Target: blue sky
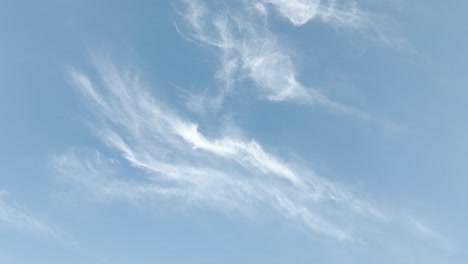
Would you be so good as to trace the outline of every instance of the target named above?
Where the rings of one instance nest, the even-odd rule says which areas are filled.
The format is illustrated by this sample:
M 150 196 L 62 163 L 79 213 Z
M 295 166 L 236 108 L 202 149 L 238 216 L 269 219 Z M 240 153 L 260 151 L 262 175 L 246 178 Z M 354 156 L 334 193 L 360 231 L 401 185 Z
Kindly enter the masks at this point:
M 467 2 L 381 0 L 278 0 L 72 1 L 68 0 L 20 1 L 0 0 L 0 263 L 382 263 L 466 263 L 468 182 L 467 63 Z

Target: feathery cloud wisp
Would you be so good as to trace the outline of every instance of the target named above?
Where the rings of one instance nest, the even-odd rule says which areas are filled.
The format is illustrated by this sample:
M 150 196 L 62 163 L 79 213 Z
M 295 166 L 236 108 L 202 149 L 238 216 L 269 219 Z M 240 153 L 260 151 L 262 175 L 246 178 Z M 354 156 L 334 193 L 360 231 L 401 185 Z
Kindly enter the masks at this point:
M 214 100 L 206 99 L 201 101 L 207 101 L 214 107 L 218 107 L 222 104 L 224 97 L 234 89 L 234 85 L 244 81 L 249 81 L 256 89 L 261 98 L 272 101 L 292 101 L 303 103 L 320 105 L 334 112 L 347 114 L 366 119 L 368 115 L 363 112 L 330 100 L 317 89 L 305 86 L 298 80 L 294 62 L 275 34 L 268 29 L 268 19 L 263 15 L 267 14 L 266 4 L 274 6 L 295 25 L 302 25 L 314 17 L 316 13 L 320 13 L 320 17 L 325 21 L 331 20 L 356 26 L 358 22 L 350 19 L 346 20 L 346 16 L 353 17 L 347 13 L 335 9 L 332 3 L 324 10 L 323 5 L 315 4 L 311 1 L 282 1 L 278 0 L 246 2 L 240 1 L 244 5 L 240 11 L 227 7 L 213 10 L 201 0 L 184 0 L 184 10 L 179 12 L 184 22 L 184 27 L 178 30 L 187 38 L 216 49 L 220 52 L 220 65 L 215 76 L 223 84 L 223 88 L 218 92 Z M 190 105 L 201 105 L 195 103 L 191 100 Z M 356 13 L 356 21 L 361 17 Z M 194 96 L 196 100 L 200 101 L 200 97 Z M 260 9 L 262 16 L 257 14 Z M 305 14 L 310 15 L 304 18 Z
M 95 115 L 94 130 L 110 149 L 121 154 L 126 162 L 133 167 L 134 172 L 143 172 L 144 176 L 136 177 L 124 176 L 122 172 L 115 169 L 111 161 L 100 154 L 84 155 L 74 151 L 55 156 L 52 160 L 58 171 L 72 181 L 92 191 L 98 198 L 115 197 L 132 200 L 172 198 L 200 206 L 211 207 L 219 210 L 252 213 L 256 207 L 266 208 L 284 217 L 303 224 L 314 232 L 340 240 L 351 238 L 351 230 L 335 221 L 347 215 L 371 219 L 379 219 L 383 215 L 369 203 L 357 198 L 344 188 L 316 175 L 312 170 L 290 165 L 264 149 L 258 142 L 227 134 L 223 134 L 216 138 L 205 136 L 198 128 L 197 124 L 186 120 L 153 97 L 139 80 L 138 76 L 107 61 L 96 59 L 96 65 L 101 81 L 96 83 L 78 70 L 70 69 L 70 78 L 82 94 Z

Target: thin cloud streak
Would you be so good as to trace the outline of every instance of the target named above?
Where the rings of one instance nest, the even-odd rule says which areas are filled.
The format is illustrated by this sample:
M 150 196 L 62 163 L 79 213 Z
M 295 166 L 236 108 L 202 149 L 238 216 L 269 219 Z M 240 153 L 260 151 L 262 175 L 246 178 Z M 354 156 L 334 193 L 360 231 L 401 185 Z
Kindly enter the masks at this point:
M 27 235 L 32 235 L 58 242 L 72 249 L 81 254 L 92 258 L 99 261 L 101 258 L 84 247 L 71 235 L 62 229 L 52 224 L 46 222 L 36 216 L 24 207 L 15 201 L 11 195 L 6 191 L 0 189 L 0 226 L 8 228 Z
M 23 232 L 31 232 L 53 237 L 57 237 L 59 233 L 56 229 L 48 225 L 34 217 L 11 198 L 9 194 L 5 191 L 0 191 L 0 221 L 9 226 L 17 229 Z
M 209 207 L 222 211 L 236 212 L 251 214 L 259 208 L 267 208 L 278 215 L 296 222 L 301 223 L 313 232 L 339 240 L 352 239 L 352 228 L 341 226 L 339 222 L 350 215 L 364 219 L 378 220 L 386 217 L 369 203 L 357 198 L 344 188 L 317 175 L 313 171 L 288 164 L 265 150 L 258 142 L 226 134 L 215 137 L 208 137 L 199 131 L 197 124 L 186 120 L 153 97 L 142 84 L 138 75 L 102 59 L 94 59 L 100 80 L 96 82 L 77 70 L 70 68 L 70 78 L 82 95 L 94 115 L 93 129 L 99 138 L 115 153 L 119 153 L 125 162 L 133 168 L 130 173 L 141 176 L 131 176 L 115 168 L 115 162 L 97 153 L 88 154 L 72 151 L 52 157 L 52 162 L 58 172 L 75 184 L 91 191 L 98 199 L 117 198 L 133 201 L 139 201 L 147 199 L 172 199 L 198 206 Z
M 409 224 L 410 228 L 422 238 L 428 240 L 432 241 L 438 245 L 436 246 L 439 246 L 448 251 L 453 251 L 457 250 L 457 248 L 455 244 L 444 236 L 438 232 L 434 230 L 434 228 L 428 225 L 421 220 L 413 216 L 409 217 Z

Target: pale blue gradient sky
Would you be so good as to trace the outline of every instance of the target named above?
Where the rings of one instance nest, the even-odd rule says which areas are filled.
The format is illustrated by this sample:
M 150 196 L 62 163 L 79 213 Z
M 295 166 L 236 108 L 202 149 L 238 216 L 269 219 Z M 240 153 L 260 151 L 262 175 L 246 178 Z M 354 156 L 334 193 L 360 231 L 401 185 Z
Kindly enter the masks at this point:
M 364 263 L 467 263 L 468 148 L 467 31 L 468 3 L 432 1 L 327 1 L 301 0 L 296 7 L 292 1 L 272 0 L 89 1 L 51 0 L 44 1 L 0 0 L 0 263 Z

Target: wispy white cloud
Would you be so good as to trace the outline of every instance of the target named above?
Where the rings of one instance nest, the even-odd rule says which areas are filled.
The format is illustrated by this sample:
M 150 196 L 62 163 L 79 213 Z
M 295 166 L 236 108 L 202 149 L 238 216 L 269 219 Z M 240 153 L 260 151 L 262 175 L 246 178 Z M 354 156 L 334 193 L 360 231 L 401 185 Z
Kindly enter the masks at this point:
M 284 16 L 296 25 L 301 25 L 312 19 L 319 13 L 322 21 L 331 21 L 356 27 L 361 16 L 356 7 L 351 8 L 352 12 L 345 12 L 335 8 L 335 2 L 330 2 L 326 9 L 317 1 L 283 1 L 279 0 L 261 1 L 239 1 L 242 7 L 230 8 L 228 4 L 215 7 L 210 7 L 202 0 L 183 0 L 184 8 L 178 12 L 183 19 L 183 23 L 179 27 L 179 31 L 187 38 L 216 49 L 219 53 L 220 61 L 221 62 L 215 77 L 222 82 L 223 88 L 209 99 L 205 97 L 191 96 L 197 103 L 190 101 L 191 105 L 200 106 L 202 101 L 205 105 L 218 107 L 222 104 L 224 97 L 243 81 L 253 85 L 261 98 L 272 101 L 294 101 L 299 103 L 314 104 L 322 106 L 334 112 L 348 114 L 364 119 L 368 118 L 367 114 L 351 107 L 340 104 L 329 99 L 316 88 L 306 86 L 297 79 L 297 70 L 288 51 L 280 42 L 275 34 L 268 29 L 268 20 L 265 16 L 268 12 L 267 6 L 273 6 Z M 263 15 L 258 15 L 259 11 Z
M 138 75 L 105 60 L 96 58 L 95 63 L 100 81 L 92 81 L 89 77 L 74 69 L 70 69 L 70 78 L 81 93 L 95 116 L 93 128 L 96 133 L 111 150 L 121 154 L 125 161 L 133 167 L 132 173 L 139 176 L 125 175 L 112 160 L 98 153 L 84 153 L 73 151 L 53 157 L 52 162 L 59 172 L 74 182 L 92 191 L 96 198 L 103 199 L 112 197 L 136 201 L 148 199 L 172 199 L 200 206 L 207 206 L 223 211 L 243 212 L 247 214 L 253 213 L 256 208 L 265 208 L 281 216 L 303 224 L 314 232 L 340 240 L 351 239 L 353 228 L 359 228 L 350 223 L 346 225 L 339 224 L 347 214 L 366 219 L 384 219 L 383 214 L 373 207 L 370 203 L 357 198 L 348 190 L 317 175 L 310 169 L 293 166 L 265 150 L 258 142 L 229 134 L 223 134 L 216 137 L 208 137 L 199 130 L 196 123 L 188 121 L 153 97 L 140 81 Z
M 273 6 L 282 16 L 290 21 L 294 26 L 301 26 L 312 20 L 317 19 L 334 26 L 350 28 L 360 28 L 365 26 L 368 22 L 368 18 L 365 12 L 360 10 L 356 1 L 319 0 L 259 0 L 256 5 L 257 9 L 261 5 L 269 4 Z M 260 8 L 264 9 L 265 7 Z

